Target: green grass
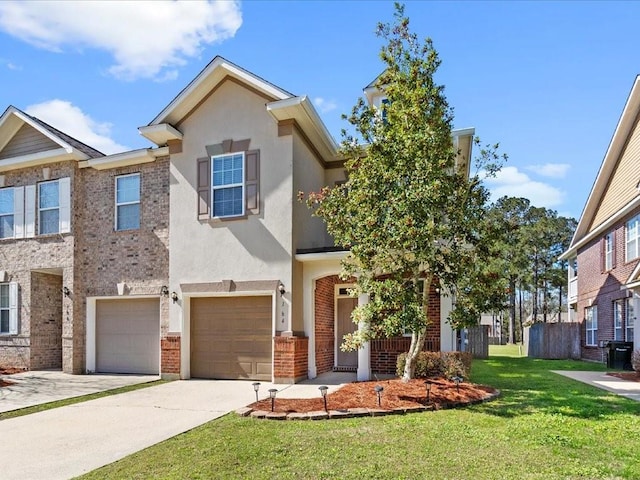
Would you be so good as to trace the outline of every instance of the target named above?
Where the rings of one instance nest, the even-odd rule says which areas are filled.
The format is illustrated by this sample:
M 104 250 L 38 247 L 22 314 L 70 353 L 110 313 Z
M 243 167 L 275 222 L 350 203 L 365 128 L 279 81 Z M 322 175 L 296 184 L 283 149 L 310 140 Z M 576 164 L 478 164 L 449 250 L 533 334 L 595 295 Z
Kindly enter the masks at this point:
M 554 374 L 550 370 L 603 370 L 601 365 L 572 361 L 552 361 L 496 356 L 487 360 L 473 362 L 472 381 L 498 387 L 503 394 L 495 401 L 462 409 L 395 416 L 328 421 L 262 421 L 229 415 L 85 475 L 83 479 L 210 479 L 415 479 L 518 479 L 640 479 L 640 404 Z
M 55 401 L 15 410 L 0 413 L 0 420 L 18 417 L 35 413 L 56 408 L 88 401 L 104 397 L 127 392 L 161 384 L 166 382 L 166 380 L 159 380 L 140 384 L 126 386 L 91 394 Z
M 489 356 L 498 356 L 521 357 L 527 355 L 526 346 L 519 344 L 509 344 L 505 345 L 489 345 Z

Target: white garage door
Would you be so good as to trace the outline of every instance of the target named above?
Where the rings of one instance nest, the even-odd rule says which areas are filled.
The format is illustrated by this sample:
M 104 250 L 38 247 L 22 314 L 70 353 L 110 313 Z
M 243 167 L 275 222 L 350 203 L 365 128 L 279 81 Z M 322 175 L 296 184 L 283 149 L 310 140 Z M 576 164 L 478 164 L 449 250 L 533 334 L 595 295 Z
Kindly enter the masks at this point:
M 159 299 L 135 299 L 121 300 L 100 300 L 96 302 L 96 368 L 97 372 L 114 373 L 159 374 L 160 340 Z
M 191 300 L 191 376 L 197 378 L 240 379 L 271 380 L 272 372 L 272 297 L 260 297 L 239 297 L 195 298 Z

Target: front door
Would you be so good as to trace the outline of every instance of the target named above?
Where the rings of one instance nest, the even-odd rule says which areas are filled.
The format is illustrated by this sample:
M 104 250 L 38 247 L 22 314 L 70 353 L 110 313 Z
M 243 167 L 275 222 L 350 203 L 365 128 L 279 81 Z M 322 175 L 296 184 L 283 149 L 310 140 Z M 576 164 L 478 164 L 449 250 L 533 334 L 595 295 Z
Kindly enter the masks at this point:
M 343 352 L 340 347 L 343 342 L 343 338 L 345 334 L 352 333 L 357 330 L 357 325 L 352 321 L 351 316 L 352 311 L 356 307 L 358 302 L 356 298 L 348 297 L 337 297 L 336 332 L 336 367 L 346 367 L 355 368 L 358 364 L 358 355 L 357 351 L 351 351 Z

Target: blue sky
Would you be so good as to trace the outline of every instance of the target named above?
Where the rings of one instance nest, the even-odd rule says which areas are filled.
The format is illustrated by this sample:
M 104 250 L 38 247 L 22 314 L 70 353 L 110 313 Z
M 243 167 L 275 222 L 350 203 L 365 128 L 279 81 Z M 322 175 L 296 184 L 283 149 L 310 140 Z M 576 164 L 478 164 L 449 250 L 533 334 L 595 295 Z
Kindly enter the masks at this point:
M 107 153 L 150 146 L 136 128 L 149 123 L 214 56 L 220 55 L 296 95 L 309 95 L 336 141 L 344 124 L 339 115 L 349 112 L 362 90 L 383 68 L 377 54 L 382 42 L 373 34 L 377 21 L 391 21 L 394 4 L 382 1 L 173 3 L 135 2 L 4 2 L 0 2 L 0 110 L 12 104 Z M 495 195 L 528 196 L 534 205 L 553 208 L 563 215 L 579 217 L 636 75 L 640 72 L 640 51 L 637 47 L 637 20 L 640 16 L 640 2 L 447 2 L 408 2 L 405 7 L 413 29 L 420 37 L 431 36 L 443 62 L 437 75 L 455 112 L 456 128 L 474 127 L 484 143 L 499 142 L 510 160 L 489 187 Z

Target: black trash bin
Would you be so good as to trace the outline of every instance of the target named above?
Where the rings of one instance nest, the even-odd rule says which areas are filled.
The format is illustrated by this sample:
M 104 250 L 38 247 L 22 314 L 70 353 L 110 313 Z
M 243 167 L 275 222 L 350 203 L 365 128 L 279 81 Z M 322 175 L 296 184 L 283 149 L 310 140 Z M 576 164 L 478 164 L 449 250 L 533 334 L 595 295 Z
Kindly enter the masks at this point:
M 631 360 L 633 349 L 633 342 L 615 341 L 611 341 L 608 346 L 609 348 L 607 364 L 608 368 L 632 370 Z

